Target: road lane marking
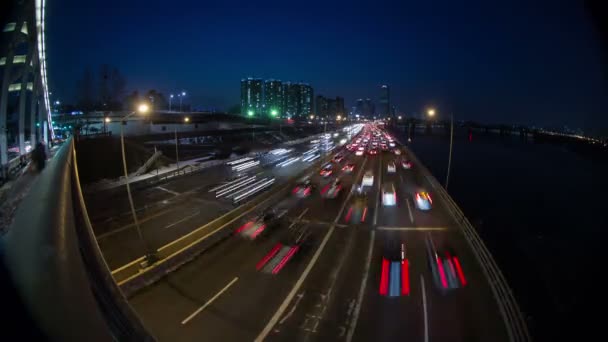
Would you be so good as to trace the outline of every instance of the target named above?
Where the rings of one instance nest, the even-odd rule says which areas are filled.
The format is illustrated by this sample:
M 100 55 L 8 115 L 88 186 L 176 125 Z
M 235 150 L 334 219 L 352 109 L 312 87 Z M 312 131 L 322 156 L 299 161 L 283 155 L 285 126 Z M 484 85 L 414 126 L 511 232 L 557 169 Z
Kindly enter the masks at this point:
M 318 259 L 322 251 L 323 251 L 335 229 L 335 224 L 329 229 L 319 247 L 308 264 L 300 277 L 295 284 L 293 288 L 270 320 L 254 341 L 261 342 L 266 338 L 281 316 L 287 308 L 287 307 L 300 288 Z M 339 220 L 346 205 L 352 195 L 351 191 L 345 200 L 334 221 L 334 224 Z M 361 168 L 355 180 L 359 179 L 362 174 L 367 158 L 365 158 Z
M 200 210 L 195 212 L 194 213 L 183 218 L 175 222 L 164 227 L 165 229 L 170 228 L 191 218 L 195 216 L 200 214 Z
M 381 166 L 382 164 L 382 160 L 380 157 L 379 164 L 378 178 L 377 189 L 377 193 L 375 207 L 373 221 L 373 223 L 374 227 L 377 223 L 378 210 L 379 206 L 380 198 L 380 191 L 382 175 L 382 170 Z
M 129 224 L 96 236 L 96 238 L 98 241 L 107 237 L 123 231 L 128 229 L 132 227 L 134 227 L 134 223 L 129 223 Z M 143 218 L 138 221 L 140 225 L 154 218 L 161 216 L 170 212 L 176 209 L 177 208 L 168 208 L 170 209 L 163 210 L 156 213 Z
M 378 230 L 397 231 L 445 231 L 448 229 L 444 227 L 399 227 L 381 226 L 377 226 L 376 230 L 377 228 Z
M 357 303 L 355 307 L 351 322 L 349 327 L 346 339 L 347 342 L 351 341 L 355 331 L 358 320 L 358 318 L 361 308 L 367 282 L 372 257 L 375 238 L 375 231 L 371 229 L 370 245 L 369 245 L 365 269 L 361 284 L 359 293 L 357 299 Z
M 421 274 L 420 279 L 421 279 L 422 295 L 423 303 L 424 323 L 424 341 L 427 342 L 429 341 L 428 330 L 429 332 L 428 325 L 428 316 L 427 307 L 426 294 L 424 278 Z
M 180 195 L 180 193 L 167 189 L 161 186 L 157 186 L 156 188 L 158 189 L 174 195 L 176 196 Z
M 302 213 L 298 216 L 298 218 L 293 221 L 288 228 L 288 230 L 292 228 L 296 223 L 301 222 L 302 217 L 304 216 L 309 209 L 310 208 L 305 208 Z
M 414 220 L 411 207 L 409 200 L 409 198 L 406 198 L 406 202 L 408 210 L 409 217 L 412 224 L 414 223 Z
M 318 221 L 312 220 L 303 219 L 299 221 L 303 223 L 307 223 L 315 225 L 326 225 L 328 226 L 335 225 L 336 227 L 343 228 L 349 227 L 349 225 L 345 224 L 335 223 L 335 224 L 331 222 Z
M 181 324 L 184 325 L 187 323 L 203 310 L 208 306 L 222 294 L 230 288 L 230 287 L 240 278 L 236 277 L 222 289 L 202 306 L 182 321 Z
M 279 322 L 279 324 L 283 324 L 295 311 L 299 303 L 302 299 L 305 294 L 305 292 L 301 292 L 303 293 L 298 294 L 298 298 L 292 307 L 292 308 Z

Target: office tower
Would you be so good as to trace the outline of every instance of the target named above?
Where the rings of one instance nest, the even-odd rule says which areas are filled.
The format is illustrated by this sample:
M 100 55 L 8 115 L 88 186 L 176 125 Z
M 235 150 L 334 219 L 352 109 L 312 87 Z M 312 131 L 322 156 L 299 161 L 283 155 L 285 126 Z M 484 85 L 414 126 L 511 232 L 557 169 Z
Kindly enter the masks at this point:
M 379 108 L 378 115 L 383 118 L 392 116 L 390 102 L 390 89 L 388 85 L 382 85 L 381 88 L 379 100 Z

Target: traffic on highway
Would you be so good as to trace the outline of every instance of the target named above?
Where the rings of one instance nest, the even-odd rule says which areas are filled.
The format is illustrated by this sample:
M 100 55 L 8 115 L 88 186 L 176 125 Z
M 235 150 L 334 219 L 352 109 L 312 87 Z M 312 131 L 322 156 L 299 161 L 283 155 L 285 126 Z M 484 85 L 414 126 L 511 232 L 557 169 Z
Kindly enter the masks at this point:
M 269 201 L 262 201 L 225 226 L 208 228 L 226 231 L 226 236 L 179 268 L 130 296 L 129 301 L 150 331 L 160 340 L 180 341 L 203 340 L 226 341 L 343 340 L 348 341 L 393 340 L 436 341 L 507 341 L 508 334 L 491 288 L 482 270 L 442 200 L 435 196 L 436 189 L 411 152 L 380 124 L 369 123 L 348 128 L 345 143 L 342 135 L 327 134 L 302 146 L 274 150 L 260 158 L 247 157 L 230 162 L 231 178 L 206 187 L 208 201 L 237 204 L 271 188 L 277 194 Z M 204 212 L 206 204 L 184 199 L 183 204 Z M 278 191 L 276 181 L 288 188 L 284 192 Z

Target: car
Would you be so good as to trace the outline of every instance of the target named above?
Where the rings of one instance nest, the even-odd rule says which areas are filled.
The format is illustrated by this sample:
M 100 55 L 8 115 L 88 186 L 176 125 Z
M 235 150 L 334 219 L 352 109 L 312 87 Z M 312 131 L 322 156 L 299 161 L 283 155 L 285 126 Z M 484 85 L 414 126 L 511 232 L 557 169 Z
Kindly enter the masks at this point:
M 426 192 L 422 191 L 423 192 L 416 192 L 414 198 L 416 207 L 420 210 L 427 211 L 425 210 L 430 210 L 432 206 L 432 199 L 430 195 Z
M 390 240 L 392 243 L 386 243 L 381 263 L 380 283 L 379 292 L 381 296 L 391 297 L 408 296 L 410 295 L 410 264 L 405 243 L 397 240 Z
M 314 189 L 314 184 L 313 186 L 311 179 L 307 179 L 302 182 L 298 183 L 294 189 L 292 191 L 292 195 L 293 193 L 295 197 L 301 198 L 305 198 L 309 196 L 311 196 L 310 195 Z
M 377 155 L 378 151 L 374 148 L 373 148 L 369 150 L 368 153 L 370 155 Z
M 321 196 L 325 198 L 335 199 L 340 193 L 342 186 L 341 182 L 339 179 L 335 179 L 334 181 L 324 186 L 322 190 L 321 191 Z
M 395 206 L 397 203 L 397 197 L 395 188 L 393 183 L 387 183 L 383 185 L 382 190 L 382 204 L 385 206 Z
M 387 166 L 387 172 L 390 173 L 395 173 L 396 171 L 396 167 L 394 163 L 395 162 L 389 162 Z
M 454 249 L 445 243 L 437 245 L 429 234 L 426 239 L 427 258 L 435 286 L 441 291 L 444 292 L 464 287 L 467 283 L 462 265 Z
M 394 154 L 397 155 L 401 155 L 401 150 L 397 148 L 395 149 L 394 150 Z
M 372 171 L 366 171 L 364 175 L 362 181 L 362 186 L 372 186 L 374 181 L 374 176 Z
M 248 221 L 237 229 L 234 234 L 239 236 L 250 240 L 254 240 L 262 234 L 276 227 L 280 223 L 280 219 L 286 214 L 287 210 L 286 209 L 280 210 L 270 209 Z
M 401 166 L 405 169 L 411 169 L 413 165 L 412 162 L 406 159 L 403 159 L 401 163 Z
M 384 151 L 388 151 L 388 146 L 385 144 L 381 144 L 381 150 Z
M 350 173 L 354 171 L 355 165 L 354 163 L 348 163 L 342 168 L 342 172 L 343 171 L 347 173 Z
M 333 173 L 333 169 L 331 164 L 329 164 L 327 165 L 321 169 L 320 174 L 323 177 L 328 177 L 332 175 Z
M 256 264 L 256 269 L 261 272 L 275 275 L 279 273 L 298 252 L 311 246 L 310 242 L 312 233 L 308 224 L 296 221 L 289 227 L 287 234 Z
M 365 222 L 367 215 L 368 208 L 367 201 L 367 195 L 363 191 L 361 187 L 357 187 L 353 195 L 354 199 L 345 216 L 345 222 L 350 223 L 356 224 Z
M 344 158 L 344 156 L 340 155 L 336 155 L 333 160 L 335 161 L 333 162 L 340 163 Z
M 356 156 L 363 156 L 364 152 L 363 150 L 357 150 L 355 153 Z

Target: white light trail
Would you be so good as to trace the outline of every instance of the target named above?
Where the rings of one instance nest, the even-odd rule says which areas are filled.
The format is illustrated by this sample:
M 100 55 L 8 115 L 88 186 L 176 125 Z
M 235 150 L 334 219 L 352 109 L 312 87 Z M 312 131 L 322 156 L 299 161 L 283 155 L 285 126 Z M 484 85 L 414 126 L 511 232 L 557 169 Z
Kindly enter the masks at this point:
M 271 184 L 275 182 L 275 179 L 274 178 L 262 184 L 246 193 L 241 195 L 234 198 L 234 201 L 238 201 L 249 196 L 254 193 L 259 191 L 266 187 L 270 186 Z
M 252 182 L 256 180 L 256 176 L 253 176 L 249 178 L 220 191 L 216 193 L 216 198 L 222 197 L 223 195 L 241 187 Z

